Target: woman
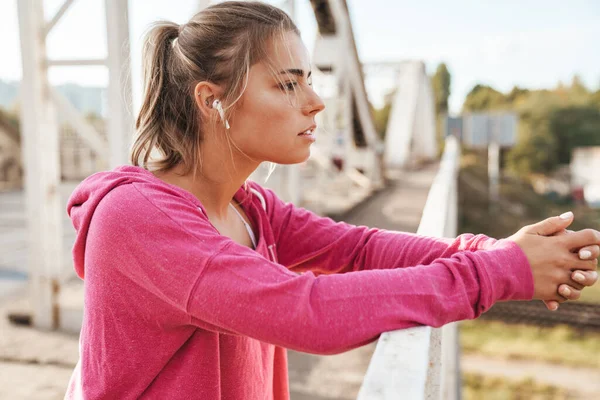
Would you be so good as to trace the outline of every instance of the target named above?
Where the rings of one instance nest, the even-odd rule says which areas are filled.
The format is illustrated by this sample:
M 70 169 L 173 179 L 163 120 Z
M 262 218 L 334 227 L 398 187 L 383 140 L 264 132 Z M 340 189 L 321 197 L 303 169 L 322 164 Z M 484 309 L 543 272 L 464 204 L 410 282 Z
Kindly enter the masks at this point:
M 557 293 L 557 287 L 570 288 L 573 299 L 584 286 L 594 284 L 600 233 L 590 230 L 560 236 L 572 220 L 572 214 L 553 218 L 523 229 L 504 241 L 468 234 L 449 240 L 340 224 L 282 202 L 274 193 L 246 180 L 262 161 L 293 165 L 307 160 L 314 139 L 315 115 L 325 107 L 310 85 L 310 63 L 296 27 L 285 13 L 264 3 L 226 2 L 206 8 L 182 26 L 164 22 L 153 27 L 144 45 L 145 95 L 137 123 L 138 134 L 132 150 L 132 165 L 94 175 L 82 183 L 69 201 L 69 213 L 78 232 L 73 252 L 76 270 L 85 283 L 85 310 L 80 342 L 81 357 L 69 385 L 67 398 L 288 399 L 286 348 L 321 354 L 339 353 L 374 341 L 383 332 L 424 324 L 438 327 L 449 322 L 477 317 L 497 301 L 540 299 L 559 302 L 566 299 Z M 571 251 L 588 251 L 588 260 L 581 260 Z M 575 268 L 584 279 L 573 281 Z

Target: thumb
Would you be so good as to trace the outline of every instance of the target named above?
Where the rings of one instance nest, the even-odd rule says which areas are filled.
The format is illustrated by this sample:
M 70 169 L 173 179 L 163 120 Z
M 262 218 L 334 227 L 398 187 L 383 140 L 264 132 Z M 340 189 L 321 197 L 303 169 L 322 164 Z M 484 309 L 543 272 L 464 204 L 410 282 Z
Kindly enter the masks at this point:
M 531 225 L 526 228 L 527 233 L 537 234 L 543 236 L 549 236 L 561 231 L 570 225 L 573 221 L 573 213 L 570 211 L 557 216 L 548 218 L 535 224 Z

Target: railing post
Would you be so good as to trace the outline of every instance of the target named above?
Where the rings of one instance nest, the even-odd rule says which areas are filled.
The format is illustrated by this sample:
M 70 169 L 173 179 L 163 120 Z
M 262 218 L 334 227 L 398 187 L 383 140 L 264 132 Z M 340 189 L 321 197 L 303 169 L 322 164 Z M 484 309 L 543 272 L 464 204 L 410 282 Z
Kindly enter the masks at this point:
M 385 400 L 400 399 L 423 400 L 427 399 L 442 400 L 458 400 L 461 396 L 460 383 L 459 350 L 457 323 L 450 323 L 439 329 L 420 327 L 385 333 L 381 335 L 358 396 L 358 400 Z M 457 216 L 457 178 L 460 150 L 455 138 L 449 137 L 446 142 L 446 146 L 438 174 L 435 178 L 429 193 L 417 234 L 436 237 L 444 236 L 453 238 L 456 234 Z
M 442 367 L 441 376 L 441 399 L 446 400 L 457 400 L 461 399 L 461 383 L 460 358 L 460 349 L 458 323 L 450 323 L 441 328 L 442 332 L 442 342 L 441 363 Z

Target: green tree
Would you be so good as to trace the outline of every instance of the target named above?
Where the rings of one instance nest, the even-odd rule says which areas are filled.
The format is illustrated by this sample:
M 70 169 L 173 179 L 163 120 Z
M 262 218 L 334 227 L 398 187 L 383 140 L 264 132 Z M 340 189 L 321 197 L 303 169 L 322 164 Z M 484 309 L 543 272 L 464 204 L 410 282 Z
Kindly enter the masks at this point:
M 506 99 L 507 103 L 508 103 L 514 107 L 514 106 L 518 106 L 518 105 L 521 101 L 525 101 L 530 93 L 530 89 L 524 89 L 517 87 L 519 86 L 514 86 L 513 88 L 506 97 Z
M 513 111 L 517 112 L 519 117 L 517 144 L 507 151 L 505 159 L 507 168 L 525 179 L 532 173 L 548 173 L 558 165 L 558 157 L 557 153 L 558 143 L 556 136 L 551 132 L 549 117 L 560 105 L 560 99 L 548 91 L 539 90 L 530 92 L 524 97 L 522 93 L 518 106 L 514 104 L 510 106 Z
M 463 105 L 463 111 L 466 112 L 482 111 L 487 110 L 495 110 L 506 109 L 508 104 L 505 95 L 489 86 L 485 85 L 477 84 L 467 95 Z
M 560 164 L 570 163 L 573 148 L 585 146 L 600 146 L 600 90 L 592 93 L 576 74 L 570 85 L 559 83 L 553 90 L 531 90 L 515 87 L 506 95 L 486 85 L 476 85 L 467 96 L 462 109 L 466 112 L 500 110 L 514 110 L 519 116 L 517 144 L 507 152 L 505 161 L 509 169 L 524 178 L 533 173 L 549 173 Z
M 568 101 L 571 104 L 580 105 L 584 105 L 589 103 L 590 97 L 590 92 L 581 79 L 579 75 L 575 75 L 572 80 L 571 85 L 568 91 L 569 98 Z
M 562 164 L 570 164 L 572 151 L 575 147 L 596 146 L 600 146 L 600 109 L 588 105 L 586 106 L 571 106 L 559 109 L 553 112 L 549 118 L 551 133 L 557 138 L 557 152 L 558 162 Z
M 506 154 L 506 160 L 508 168 L 524 178 L 532 173 L 547 173 L 554 169 L 558 164 L 558 157 L 557 152 L 558 144 L 556 136 L 552 134 L 549 125 L 549 123 L 546 112 L 539 112 L 522 117 L 519 122 L 517 144 Z
M 379 136 L 382 140 L 385 139 L 385 135 L 392 105 L 396 92 L 396 90 L 390 92 L 384 96 L 384 104 L 381 108 L 373 110 L 375 128 Z
M 448 113 L 448 101 L 451 91 L 451 76 L 445 63 L 440 63 L 437 68 L 436 71 L 431 80 L 432 87 L 434 94 L 436 115 Z
M 598 90 L 590 96 L 590 104 L 600 110 L 600 89 Z

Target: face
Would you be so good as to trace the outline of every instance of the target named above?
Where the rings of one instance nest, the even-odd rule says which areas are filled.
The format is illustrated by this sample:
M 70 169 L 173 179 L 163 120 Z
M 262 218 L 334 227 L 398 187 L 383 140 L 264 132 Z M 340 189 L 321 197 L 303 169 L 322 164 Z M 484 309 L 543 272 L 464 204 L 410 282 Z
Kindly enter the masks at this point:
M 297 34 L 290 32 L 282 38 L 273 40 L 268 50 L 272 68 L 266 63 L 257 63 L 250 68 L 246 89 L 237 104 L 230 121 L 231 128 L 229 134 L 234 143 L 247 155 L 257 161 L 269 161 L 281 164 L 291 164 L 306 161 L 310 154 L 310 146 L 316 139 L 315 124 L 315 116 L 324 109 L 324 104 L 311 87 L 310 65 L 306 48 Z M 305 134 L 312 128 L 312 134 Z

